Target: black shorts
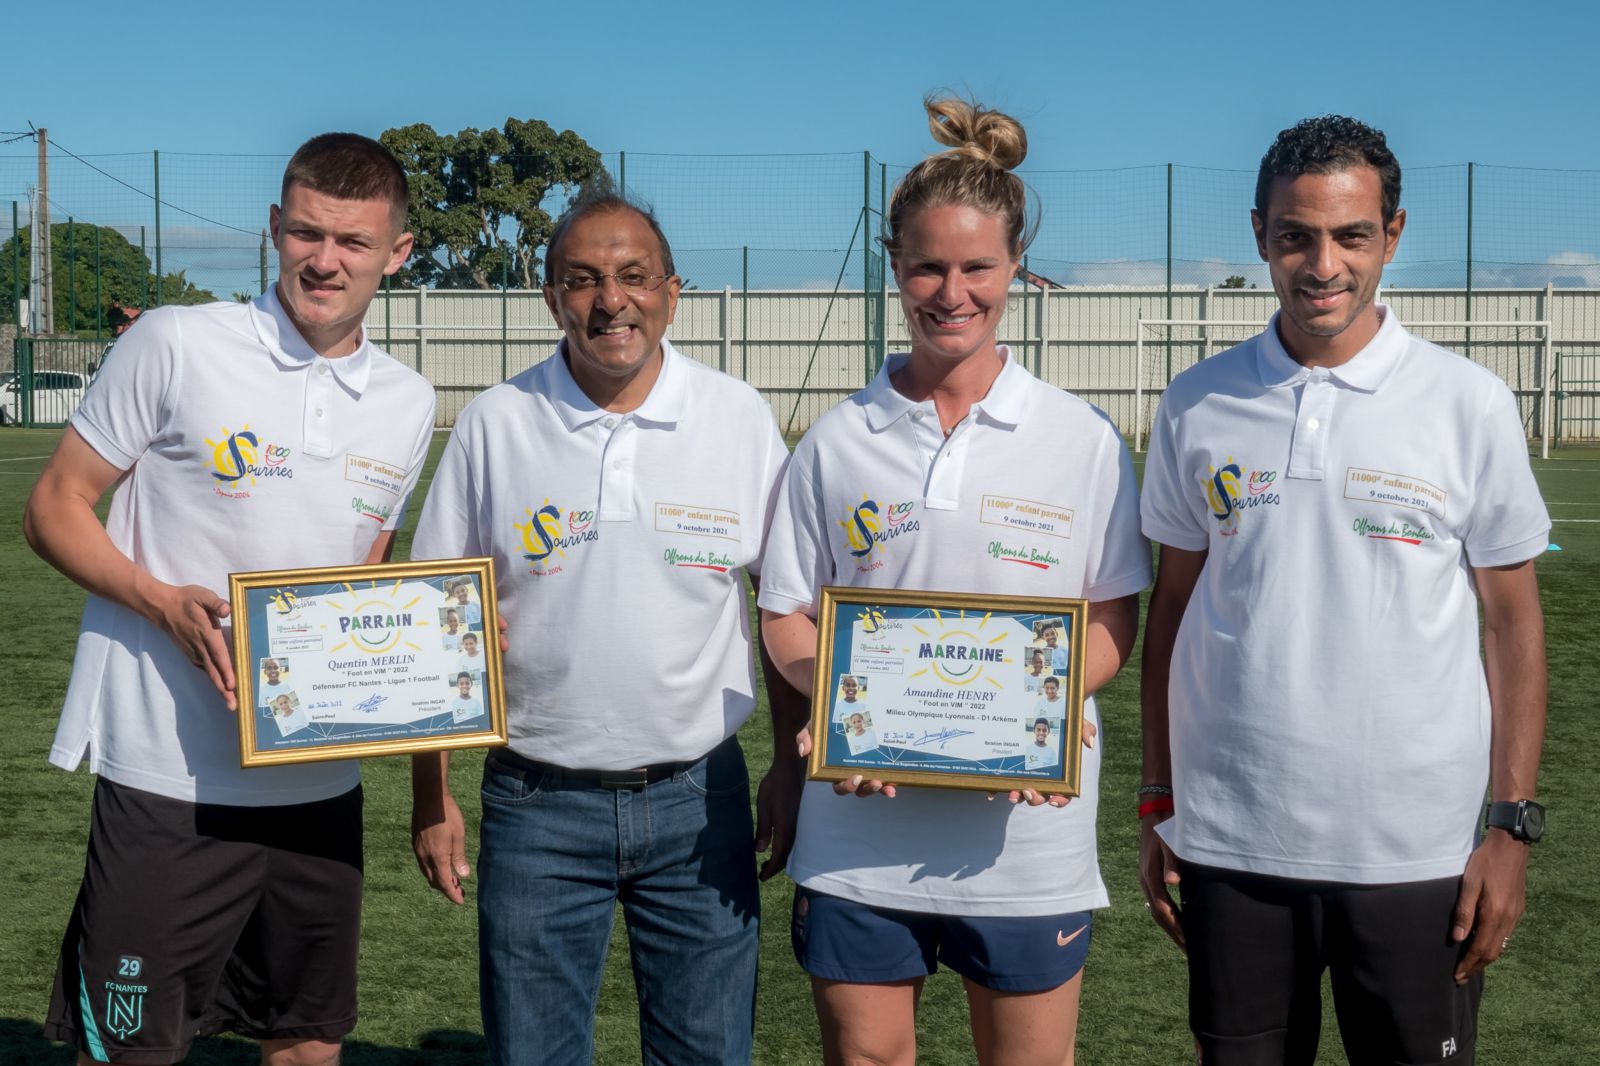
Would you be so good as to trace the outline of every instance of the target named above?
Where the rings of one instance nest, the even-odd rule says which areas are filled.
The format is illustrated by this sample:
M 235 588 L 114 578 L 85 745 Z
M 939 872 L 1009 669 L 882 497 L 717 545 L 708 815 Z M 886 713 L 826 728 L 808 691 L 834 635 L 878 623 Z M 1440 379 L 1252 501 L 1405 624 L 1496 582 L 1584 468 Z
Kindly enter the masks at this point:
M 297 805 L 260 807 L 197 804 L 133 789 L 101 778 L 96 782 L 84 879 L 63 940 L 45 1033 L 99 1060 L 127 1064 L 168 1064 L 185 1058 L 194 1037 L 228 1030 L 253 1039 L 338 1039 L 355 1027 L 357 955 L 362 884 L 362 795 L 359 787 L 332 799 Z
M 1481 972 L 1462 986 L 1455 984 L 1453 972 L 1466 946 L 1450 942 L 1450 928 L 1460 877 L 1385 885 L 1330 883 L 1256 875 L 1180 862 L 1181 917 L 1190 974 L 1190 1020 L 1205 1066 L 1308 1066 L 1315 1061 L 1321 1020 L 1321 973 L 1329 971 L 1342 1041 L 1351 1064 L 1471 1064 L 1474 1060 Z

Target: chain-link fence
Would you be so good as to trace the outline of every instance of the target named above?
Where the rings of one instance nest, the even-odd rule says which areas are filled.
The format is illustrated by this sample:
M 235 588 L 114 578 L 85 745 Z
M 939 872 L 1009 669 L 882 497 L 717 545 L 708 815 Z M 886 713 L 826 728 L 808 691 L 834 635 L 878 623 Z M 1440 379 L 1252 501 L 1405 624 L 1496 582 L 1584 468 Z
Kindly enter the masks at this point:
M 904 335 L 878 239 L 887 198 L 906 169 L 867 154 L 683 156 L 616 152 L 602 156 L 613 182 L 654 205 L 672 242 L 687 296 L 672 335 L 687 351 L 739 374 L 769 394 L 781 421 L 795 429 L 864 380 Z M 100 155 L 48 141 L 46 176 L 33 140 L 0 146 L 0 324 L 19 321 L 35 339 L 27 361 L 2 370 L 91 374 L 105 342 L 68 347 L 43 337 L 108 338 L 127 309 L 254 296 L 276 279 L 276 262 L 263 229 L 288 156 L 159 152 Z M 1110 170 L 1024 171 L 1041 223 L 1004 329 L 1047 380 L 1086 391 L 1113 412 L 1132 402 L 1139 320 L 1216 317 L 1208 306 L 1233 294 L 1263 322 L 1272 308 L 1269 279 L 1256 254 L 1249 222 L 1255 172 L 1160 164 Z M 1402 200 L 1409 222 L 1385 286 L 1439 295 L 1449 308 L 1434 319 L 1504 319 L 1505 304 L 1532 315 L 1546 288 L 1559 294 L 1548 309 L 1558 374 L 1563 354 L 1600 351 L 1600 322 L 1583 290 L 1600 289 L 1600 173 L 1463 164 L 1407 169 Z M 436 380 L 447 419 L 471 394 L 542 357 L 556 336 L 536 293 L 490 289 L 394 292 L 375 305 L 368 325 Z M 1600 376 L 1584 361 L 1566 369 L 1576 399 Z M 1600 426 L 1590 398 L 1557 430 Z

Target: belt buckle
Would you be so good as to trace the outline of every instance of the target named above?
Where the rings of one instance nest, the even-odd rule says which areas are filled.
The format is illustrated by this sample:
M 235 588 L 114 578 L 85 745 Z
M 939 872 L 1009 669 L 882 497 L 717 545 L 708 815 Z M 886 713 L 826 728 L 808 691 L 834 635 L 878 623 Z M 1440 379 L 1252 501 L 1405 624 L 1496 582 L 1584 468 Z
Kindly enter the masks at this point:
M 640 791 L 648 785 L 648 768 L 641 767 L 632 769 L 605 771 L 600 771 L 598 775 L 598 784 L 602 789 Z

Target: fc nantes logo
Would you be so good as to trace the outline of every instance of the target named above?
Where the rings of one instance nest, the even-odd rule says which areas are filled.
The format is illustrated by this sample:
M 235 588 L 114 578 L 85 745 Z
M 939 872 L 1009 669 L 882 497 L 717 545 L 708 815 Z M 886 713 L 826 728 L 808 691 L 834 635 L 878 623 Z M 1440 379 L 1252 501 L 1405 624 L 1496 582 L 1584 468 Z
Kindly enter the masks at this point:
M 142 1028 L 143 999 L 150 989 L 148 985 L 121 980 L 109 980 L 104 983 L 106 994 L 104 1017 L 106 1027 L 120 1040 L 125 1040 Z M 136 979 L 142 975 L 142 959 L 135 956 L 124 956 L 119 959 L 117 973 L 119 978 Z

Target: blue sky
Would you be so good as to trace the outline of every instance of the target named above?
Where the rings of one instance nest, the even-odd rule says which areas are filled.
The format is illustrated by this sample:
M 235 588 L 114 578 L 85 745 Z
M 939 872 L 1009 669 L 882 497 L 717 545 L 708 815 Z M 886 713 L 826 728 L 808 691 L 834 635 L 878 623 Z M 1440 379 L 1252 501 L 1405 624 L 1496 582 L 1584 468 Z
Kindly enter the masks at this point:
M 247 230 L 283 156 L 308 135 L 335 127 L 371 133 L 419 120 L 443 131 L 532 117 L 578 132 L 602 152 L 628 151 L 631 174 L 647 173 L 646 154 L 840 153 L 839 160 L 797 163 L 794 178 L 768 178 L 757 164 L 744 164 L 768 195 L 745 206 L 754 221 L 706 220 L 725 199 L 679 163 L 664 188 L 642 190 L 672 204 L 691 248 L 785 243 L 783 196 L 815 212 L 820 247 L 842 247 L 849 237 L 833 199 L 858 203 L 859 152 L 893 164 L 912 164 L 931 148 L 918 103 L 925 91 L 951 87 L 1018 116 L 1030 132 L 1029 173 L 1177 164 L 1250 171 L 1277 130 L 1310 113 L 1345 111 L 1385 129 L 1403 165 L 1452 203 L 1465 172 L 1422 175 L 1419 168 L 1462 162 L 1600 171 L 1593 75 L 1600 20 L 1594 4 L 1546 3 L 1520 11 L 1495 3 L 1194 4 L 852 3 L 764 4 L 331 3 L 317 7 L 168 3 L 140 6 L 94 2 L 38 6 L 28 17 L 31 48 L 13 48 L 0 75 L 0 130 L 45 124 L 60 146 L 82 154 L 116 153 L 98 164 L 141 185 L 150 148 L 175 157 L 163 196 Z M 1540 238 L 1502 217 L 1501 260 L 1600 254 L 1600 179 L 1590 174 L 1539 184 Z M 1047 197 L 1047 209 L 1074 233 L 1042 252 L 1064 263 L 1112 258 L 1147 261 L 1159 206 L 1083 212 Z M 1206 201 L 1195 261 L 1248 261 L 1247 183 L 1223 176 L 1216 191 L 1198 170 L 1186 191 Z M 1122 190 L 1165 183 L 1156 170 L 1039 180 L 1040 189 L 1091 189 L 1093 203 L 1116 205 Z M 1442 208 L 1433 212 L 1440 234 L 1416 232 L 1420 261 L 1457 256 L 1461 221 Z M 84 184 L 76 211 L 105 224 L 128 225 L 135 205 Z M 27 143 L 0 146 L 0 199 L 25 192 Z M 204 161 L 200 153 L 261 154 L 262 160 Z M 717 177 L 737 185 L 742 172 L 731 163 Z M 1104 254 L 1127 233 L 1125 256 Z M 167 211 L 162 231 L 185 220 Z

